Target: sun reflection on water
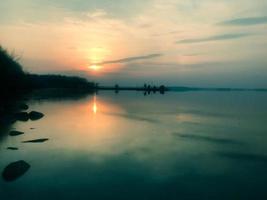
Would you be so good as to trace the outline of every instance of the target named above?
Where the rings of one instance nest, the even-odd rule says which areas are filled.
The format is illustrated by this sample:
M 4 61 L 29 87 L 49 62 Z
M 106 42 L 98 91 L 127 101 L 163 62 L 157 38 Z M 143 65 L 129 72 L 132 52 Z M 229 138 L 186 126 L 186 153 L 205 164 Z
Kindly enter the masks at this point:
M 93 105 L 93 113 L 96 114 L 97 112 L 97 103 L 96 96 L 94 96 Z

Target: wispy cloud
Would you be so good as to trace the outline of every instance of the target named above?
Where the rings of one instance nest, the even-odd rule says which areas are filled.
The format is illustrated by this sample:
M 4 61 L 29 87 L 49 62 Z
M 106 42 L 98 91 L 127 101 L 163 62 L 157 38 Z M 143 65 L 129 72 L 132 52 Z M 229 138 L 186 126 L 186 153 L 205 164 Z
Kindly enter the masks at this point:
M 164 54 L 150 54 L 148 55 L 142 56 L 130 57 L 114 60 L 105 61 L 100 63 L 95 63 L 93 64 L 100 65 L 108 64 L 119 63 L 125 63 L 138 60 L 142 60 L 154 58 L 162 56 Z
M 177 31 L 172 31 L 160 33 L 156 33 L 151 35 L 152 37 L 156 37 L 170 35 L 181 33 L 183 32 L 181 31 L 179 31 L 175 30 Z
M 195 43 L 208 42 L 213 41 L 230 40 L 237 39 L 249 36 L 251 34 L 247 33 L 234 33 L 230 34 L 226 34 L 216 35 L 208 37 L 201 38 L 189 39 L 180 40 L 176 42 L 177 44 L 190 43 Z
M 261 17 L 252 17 L 242 18 L 238 18 L 230 20 L 228 20 L 218 23 L 218 25 L 233 26 L 246 26 L 262 24 L 267 24 L 267 16 L 263 16 Z

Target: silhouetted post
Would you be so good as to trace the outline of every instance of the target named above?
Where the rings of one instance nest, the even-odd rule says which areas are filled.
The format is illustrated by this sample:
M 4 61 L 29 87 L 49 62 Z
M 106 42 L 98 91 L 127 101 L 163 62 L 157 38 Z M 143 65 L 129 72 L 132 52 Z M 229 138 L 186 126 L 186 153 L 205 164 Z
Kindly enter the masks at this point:
M 117 83 L 115 86 L 115 93 L 118 93 L 119 91 L 119 85 Z
M 98 89 L 99 85 L 98 83 L 95 83 L 94 86 L 95 89 Z
M 149 84 L 147 87 L 147 91 L 151 92 L 149 91 L 151 91 L 151 86 Z
M 144 90 L 147 90 L 147 84 L 144 84 Z
M 162 84 L 159 88 L 160 94 L 164 94 L 166 89 L 167 88 L 163 85 Z
M 153 93 L 157 93 L 156 92 L 157 89 L 155 85 L 153 88 Z

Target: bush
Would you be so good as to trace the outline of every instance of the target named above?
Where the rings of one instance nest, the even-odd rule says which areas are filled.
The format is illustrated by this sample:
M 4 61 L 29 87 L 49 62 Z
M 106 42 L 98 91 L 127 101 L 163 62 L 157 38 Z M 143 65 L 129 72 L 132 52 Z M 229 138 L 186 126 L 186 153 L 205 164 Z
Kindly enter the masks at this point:
M 16 57 L 8 52 L 0 46 L 0 87 L 1 93 L 13 94 L 23 89 L 35 89 L 54 88 L 58 88 L 77 89 L 75 88 L 84 89 L 90 89 L 94 88 L 95 84 L 90 82 L 85 79 L 77 77 L 72 77 L 57 75 L 45 75 L 25 74 L 23 70 Z
M 24 79 L 24 75 L 25 75 L 22 69 L 22 67 L 18 62 L 14 55 L 9 54 L 7 51 L 0 46 L 0 88 L 3 89 L 12 89 L 19 88 L 24 85 L 21 85 L 21 81 Z

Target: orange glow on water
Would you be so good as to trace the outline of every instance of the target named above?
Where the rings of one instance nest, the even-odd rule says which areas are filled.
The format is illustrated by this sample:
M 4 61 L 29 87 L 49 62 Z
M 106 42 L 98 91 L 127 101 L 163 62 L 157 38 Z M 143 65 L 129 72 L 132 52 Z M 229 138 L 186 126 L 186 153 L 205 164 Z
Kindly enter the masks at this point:
M 97 105 L 96 96 L 94 96 L 93 107 L 93 113 L 96 114 L 97 112 Z

